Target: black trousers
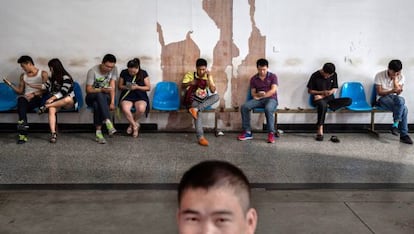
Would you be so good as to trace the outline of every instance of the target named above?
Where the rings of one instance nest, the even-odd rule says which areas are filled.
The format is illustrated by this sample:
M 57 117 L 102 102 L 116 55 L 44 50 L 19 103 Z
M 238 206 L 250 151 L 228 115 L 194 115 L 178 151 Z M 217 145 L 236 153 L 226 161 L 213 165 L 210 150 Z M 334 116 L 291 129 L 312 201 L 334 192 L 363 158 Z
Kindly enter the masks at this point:
M 343 107 L 345 107 L 351 105 L 353 99 L 349 98 L 335 98 L 333 94 L 329 96 L 315 101 L 313 101 L 313 103 L 317 109 L 318 116 L 317 117 L 317 121 L 316 125 L 319 126 L 323 125 L 325 121 L 325 118 L 328 108 L 332 110 L 333 111 L 335 111 Z
M 41 106 L 42 98 L 37 96 L 33 97 L 29 102 L 25 97 L 21 96 L 19 96 L 17 104 L 18 102 L 17 108 L 18 110 L 19 120 L 23 120 L 26 125 L 27 123 L 27 112 L 32 110 Z

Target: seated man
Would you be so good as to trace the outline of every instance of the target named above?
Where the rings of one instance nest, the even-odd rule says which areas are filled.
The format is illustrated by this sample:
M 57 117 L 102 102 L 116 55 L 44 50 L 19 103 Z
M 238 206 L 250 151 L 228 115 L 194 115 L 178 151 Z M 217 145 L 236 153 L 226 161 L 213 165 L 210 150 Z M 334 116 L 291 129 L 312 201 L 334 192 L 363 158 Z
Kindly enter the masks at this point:
M 228 162 L 220 161 L 204 161 L 190 168 L 183 176 L 178 187 L 178 205 L 177 218 L 179 233 L 223 233 L 246 234 L 254 234 L 257 223 L 257 214 L 255 209 L 251 207 L 250 200 L 251 193 L 249 183 L 247 178 L 241 170 Z
M 27 112 L 40 107 L 42 103 L 42 96 L 44 92 L 40 86 L 48 80 L 48 75 L 46 71 L 43 71 L 36 67 L 31 57 L 26 55 L 20 57 L 17 62 L 19 63 L 24 72 L 21 74 L 20 79 L 18 86 L 13 85 L 9 80 L 5 80 L 8 85 L 19 95 L 17 102 L 18 116 L 19 116 L 17 130 L 18 128 L 18 139 L 17 144 L 23 144 L 27 142 L 27 131 L 29 127 L 27 119 Z M 32 87 L 34 85 L 39 87 Z
M 255 108 L 264 108 L 266 118 L 268 134 L 267 143 L 274 143 L 275 141 L 274 112 L 276 111 L 278 103 L 277 98 L 277 94 L 278 80 L 276 75 L 268 71 L 268 61 L 264 58 L 257 60 L 256 65 L 258 71 L 250 80 L 250 91 L 253 98 L 245 103 L 241 107 L 241 112 L 243 133 L 238 136 L 238 140 L 242 140 L 241 141 L 253 139 L 251 129 L 250 120 L 251 110 Z
M 377 101 L 379 105 L 385 109 L 393 112 L 393 120 L 394 122 L 391 129 L 391 134 L 398 136 L 400 133 L 400 142 L 408 144 L 413 144 L 413 142 L 408 134 L 408 125 L 407 116 L 408 110 L 405 104 L 405 99 L 399 95 L 403 92 L 403 89 L 405 79 L 401 72 L 402 68 L 402 64 L 400 60 L 391 60 L 388 65 L 388 69 L 380 72 L 376 74 L 375 79 L 375 86 L 377 93 Z
M 216 87 L 212 76 L 207 69 L 207 60 L 200 58 L 196 62 L 196 71 L 186 73 L 183 79 L 182 84 L 182 88 L 186 90 L 184 101 L 184 105 L 187 107 L 195 122 L 196 133 L 199 144 L 203 146 L 208 146 L 208 142 L 204 135 L 202 123 L 201 118 L 199 118 L 199 112 L 202 112 L 203 110 L 219 101 L 219 95 L 215 93 L 216 91 Z
M 328 107 L 334 111 L 340 108 L 345 107 L 351 105 L 352 101 L 350 98 L 335 98 L 334 94 L 338 88 L 337 75 L 334 64 L 330 63 L 324 63 L 323 68 L 317 71 L 312 74 L 307 85 L 308 91 L 309 94 L 313 95 L 313 103 L 317 109 L 317 130 L 316 141 L 323 141 L 323 127 Z M 336 142 L 340 140 L 335 138 Z
M 118 74 L 117 67 L 115 66 L 116 58 L 113 54 L 106 54 L 103 58 L 101 63 L 90 68 L 87 74 L 86 85 L 86 95 L 85 100 L 88 106 L 93 107 L 93 115 L 96 132 L 96 141 L 101 144 L 106 144 L 106 141 L 102 133 L 102 125 L 105 124 L 109 134 L 111 136 L 117 131 L 114 127 L 111 121 L 110 111 L 115 110 L 115 85 Z

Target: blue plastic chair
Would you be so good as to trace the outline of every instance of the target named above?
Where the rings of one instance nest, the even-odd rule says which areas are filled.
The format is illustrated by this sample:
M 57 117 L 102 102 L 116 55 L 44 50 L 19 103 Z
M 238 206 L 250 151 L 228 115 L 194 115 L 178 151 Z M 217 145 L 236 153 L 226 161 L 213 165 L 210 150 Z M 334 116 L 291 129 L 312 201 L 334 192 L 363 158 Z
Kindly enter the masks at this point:
M 373 110 L 371 105 L 367 103 L 365 92 L 363 85 L 359 82 L 346 82 L 342 85 L 341 90 L 341 98 L 346 97 L 350 98 L 352 99 L 352 103 L 351 105 L 346 107 L 348 109 L 354 111 L 369 111 Z
M 175 82 L 166 81 L 162 81 L 158 83 L 157 84 L 155 88 L 152 104 L 152 109 L 156 110 L 167 111 L 178 111 L 180 107 L 180 96 L 178 86 Z
M 371 105 L 373 109 L 380 110 L 386 110 L 386 109 L 378 105 L 377 98 L 377 93 L 376 86 L 374 83 L 371 95 Z
M 75 111 L 79 111 L 83 106 L 84 102 L 84 100 L 81 87 L 79 83 L 75 81 L 73 85 L 74 85 L 73 87 L 75 95 L 77 102 L 78 105 L 75 107 Z
M 0 83 L 0 111 L 9 111 L 17 108 L 17 95 L 12 88 L 5 83 Z

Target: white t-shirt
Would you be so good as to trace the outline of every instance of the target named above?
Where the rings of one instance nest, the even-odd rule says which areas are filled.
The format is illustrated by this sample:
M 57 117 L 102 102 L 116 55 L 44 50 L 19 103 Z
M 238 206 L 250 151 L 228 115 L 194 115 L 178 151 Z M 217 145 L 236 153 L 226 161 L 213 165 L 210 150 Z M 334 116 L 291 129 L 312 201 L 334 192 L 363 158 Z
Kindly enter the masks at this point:
M 393 81 L 388 75 L 388 70 L 384 70 L 376 74 L 375 79 L 375 85 L 381 85 L 382 89 L 386 91 L 389 91 L 393 89 L 394 88 Z M 404 85 L 405 79 L 405 77 L 401 74 L 397 77 L 399 85 Z M 379 97 L 377 94 L 377 98 Z
M 109 73 L 103 74 L 101 73 L 100 68 L 100 64 L 93 66 L 89 71 L 88 70 L 86 84 L 88 85 L 92 85 L 92 87 L 97 88 L 101 88 L 108 87 L 111 79 L 116 80 L 118 76 L 118 71 L 116 65 Z

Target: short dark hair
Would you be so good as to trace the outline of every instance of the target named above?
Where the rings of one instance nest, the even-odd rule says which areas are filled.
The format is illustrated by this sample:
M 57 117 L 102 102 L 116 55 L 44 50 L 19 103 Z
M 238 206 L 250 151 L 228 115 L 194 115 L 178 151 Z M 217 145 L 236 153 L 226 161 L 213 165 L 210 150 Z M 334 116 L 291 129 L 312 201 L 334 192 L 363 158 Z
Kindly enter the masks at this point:
M 395 60 L 391 60 L 388 65 L 388 69 L 389 69 L 395 72 L 398 72 L 402 70 L 402 62 L 400 60 L 394 59 Z
M 30 63 L 33 65 L 34 65 L 33 59 L 29 56 L 28 55 L 24 55 L 20 57 L 17 61 L 17 63 L 21 64 L 25 64 Z
M 263 58 L 259 59 L 258 59 L 256 63 L 256 67 L 258 68 L 259 67 L 264 67 L 264 66 L 268 67 L 268 60 L 267 60 Z
M 196 63 L 196 67 L 205 66 L 207 66 L 207 61 L 205 59 L 201 58 L 200 58 L 198 59 L 197 59 Z
M 199 188 L 207 190 L 211 188 L 229 187 L 234 189 L 236 194 L 241 197 L 241 205 L 245 212 L 250 208 L 250 202 L 251 190 L 249 181 L 241 169 L 226 161 L 212 160 L 201 162 L 195 165 L 185 172 L 178 186 L 178 203 L 180 206 L 183 193 L 188 189 L 195 189 Z
M 116 63 L 116 57 L 112 54 L 107 54 L 103 57 L 102 62 L 102 64 L 108 62 L 112 63 Z
M 137 58 L 135 58 L 133 59 L 129 61 L 128 60 L 127 67 L 130 68 L 139 68 L 140 66 L 140 60 Z
M 332 63 L 325 63 L 323 66 L 322 70 L 324 70 L 322 71 L 328 74 L 332 74 L 336 72 L 335 71 L 336 69 L 334 64 Z

